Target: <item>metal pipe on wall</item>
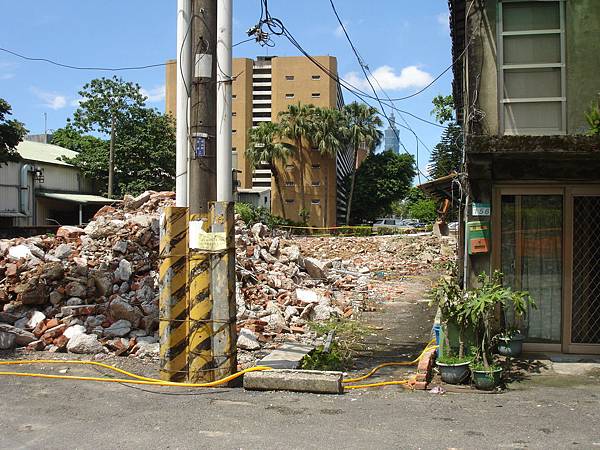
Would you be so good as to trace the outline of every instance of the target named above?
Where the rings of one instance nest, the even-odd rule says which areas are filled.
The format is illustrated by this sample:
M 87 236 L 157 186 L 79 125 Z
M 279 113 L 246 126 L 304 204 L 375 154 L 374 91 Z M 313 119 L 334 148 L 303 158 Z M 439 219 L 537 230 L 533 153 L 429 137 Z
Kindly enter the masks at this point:
M 217 62 L 217 189 L 217 201 L 229 202 L 233 200 L 232 161 L 232 0 L 218 0 L 217 5 L 217 48 L 216 52 Z
M 176 206 L 181 207 L 188 206 L 188 151 L 189 147 L 188 128 L 188 106 L 189 92 L 191 88 L 192 62 L 191 9 L 192 11 L 191 0 L 177 0 L 177 56 L 176 109 L 177 113 L 176 130 Z

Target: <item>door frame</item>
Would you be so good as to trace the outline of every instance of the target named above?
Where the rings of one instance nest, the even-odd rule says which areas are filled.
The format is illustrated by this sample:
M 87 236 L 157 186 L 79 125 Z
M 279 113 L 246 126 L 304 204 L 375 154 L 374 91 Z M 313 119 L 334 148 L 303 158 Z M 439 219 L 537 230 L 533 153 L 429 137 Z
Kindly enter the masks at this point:
M 573 295 L 573 235 L 574 229 L 573 225 L 574 215 L 574 197 L 591 196 L 600 196 L 600 186 L 565 186 L 565 203 L 564 218 L 565 222 L 569 224 L 569 227 L 565 227 L 566 237 L 564 244 L 565 257 L 564 262 L 564 282 L 565 288 L 563 292 L 563 339 L 562 352 L 568 353 L 600 354 L 600 344 L 580 344 L 571 342 L 572 336 L 572 317 Z
M 550 185 L 514 184 L 499 184 L 493 186 L 492 199 L 492 253 L 491 258 L 492 270 L 501 269 L 501 199 L 502 195 L 562 195 L 563 199 L 563 222 L 562 245 L 562 286 L 561 331 L 561 343 L 523 343 L 523 350 L 527 352 L 563 352 L 565 315 L 565 300 L 566 282 L 565 275 L 566 271 L 565 262 L 566 261 L 565 244 L 567 237 L 567 223 L 565 215 L 566 207 L 566 203 L 565 186 Z M 517 234 L 516 241 L 520 241 L 520 234 Z

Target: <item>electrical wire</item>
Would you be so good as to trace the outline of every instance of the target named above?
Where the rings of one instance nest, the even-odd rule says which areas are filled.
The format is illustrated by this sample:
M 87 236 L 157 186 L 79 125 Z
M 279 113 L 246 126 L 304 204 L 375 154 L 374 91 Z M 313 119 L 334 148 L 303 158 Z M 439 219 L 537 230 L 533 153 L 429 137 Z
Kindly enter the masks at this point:
M 391 120 L 385 111 L 384 106 L 369 76 L 371 74 L 370 70 L 359 53 L 355 45 L 349 35 L 345 26 L 338 13 L 333 0 L 329 0 L 331 7 L 342 30 L 359 64 L 367 82 L 369 85 L 375 97 L 381 108 L 382 113 L 388 122 L 398 141 L 406 153 L 410 154 L 400 138 L 399 134 Z M 421 174 L 425 176 L 426 180 L 431 178 L 420 170 L 419 163 L 418 139 L 415 153 L 417 173 L 419 184 L 422 184 L 421 178 Z M 381 90 L 381 86 L 377 80 L 373 77 L 377 83 Z

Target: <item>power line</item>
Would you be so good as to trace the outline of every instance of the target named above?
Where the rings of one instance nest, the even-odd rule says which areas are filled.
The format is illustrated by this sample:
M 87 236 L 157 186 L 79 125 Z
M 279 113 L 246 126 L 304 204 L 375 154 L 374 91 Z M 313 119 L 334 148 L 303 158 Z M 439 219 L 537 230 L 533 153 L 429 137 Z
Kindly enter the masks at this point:
M 387 120 L 398 141 L 406 153 L 410 154 L 400 138 L 399 134 L 393 125 L 391 120 L 385 111 L 384 105 L 379 97 L 375 88 L 369 77 L 369 73 L 371 73 L 350 37 L 342 20 L 337 11 L 333 0 L 330 0 L 330 4 L 340 26 L 356 57 L 367 82 L 371 88 L 375 97 L 381 108 L 382 113 Z M 418 174 L 419 184 L 421 184 L 421 173 L 425 178 L 429 179 L 428 175 L 420 171 L 419 162 L 418 139 L 415 154 L 416 158 L 417 176 Z M 417 138 L 416 133 L 411 129 Z M 378 84 L 378 81 L 373 77 Z
M 90 71 L 97 71 L 116 72 L 123 71 L 142 70 L 160 67 L 164 67 L 169 64 L 168 62 L 138 66 L 120 67 L 107 67 L 85 66 L 78 66 L 62 63 L 48 58 L 40 57 L 33 57 L 24 55 L 15 51 L 0 47 L 0 51 L 7 53 L 27 61 L 38 62 L 44 62 L 58 67 L 75 70 Z M 254 40 L 254 38 L 246 39 L 232 45 L 232 47 L 235 47 Z

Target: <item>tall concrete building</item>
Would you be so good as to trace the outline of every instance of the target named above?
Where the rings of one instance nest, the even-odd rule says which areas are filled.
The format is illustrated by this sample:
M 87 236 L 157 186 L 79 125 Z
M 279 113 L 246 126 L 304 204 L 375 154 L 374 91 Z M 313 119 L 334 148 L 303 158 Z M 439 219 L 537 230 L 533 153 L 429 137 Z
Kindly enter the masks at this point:
M 397 127 L 396 127 L 394 114 L 392 113 L 390 117 L 390 123 L 388 127 L 384 132 L 384 151 L 393 150 L 396 154 L 400 154 L 399 131 Z
M 305 208 L 310 214 L 310 224 L 314 226 L 334 226 L 342 221 L 346 207 L 346 194 L 342 181 L 350 171 L 352 163 L 350 151 L 339 152 L 335 158 L 323 156 L 315 149 L 304 150 L 304 167 L 300 167 L 299 158 L 293 157 L 278 169 L 281 174 L 280 187 L 284 201 L 284 212 L 277 196 L 270 167 L 263 166 L 253 169 L 245 157 L 249 142 L 248 134 L 250 129 L 265 121 L 278 122 L 280 112 L 285 111 L 290 104 L 312 104 L 319 107 L 340 108 L 344 105 L 340 85 L 306 57 L 269 57 L 255 59 L 233 58 L 233 72 L 232 147 L 234 166 L 238 171 L 238 187 L 245 190 L 271 188 L 273 193 L 271 203 L 273 213 L 300 222 L 301 201 L 300 170 L 304 173 Z M 166 110 L 175 116 L 176 80 L 176 61 L 168 61 L 166 77 Z M 330 56 L 313 57 L 331 73 L 337 74 L 337 59 Z

